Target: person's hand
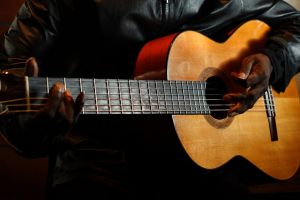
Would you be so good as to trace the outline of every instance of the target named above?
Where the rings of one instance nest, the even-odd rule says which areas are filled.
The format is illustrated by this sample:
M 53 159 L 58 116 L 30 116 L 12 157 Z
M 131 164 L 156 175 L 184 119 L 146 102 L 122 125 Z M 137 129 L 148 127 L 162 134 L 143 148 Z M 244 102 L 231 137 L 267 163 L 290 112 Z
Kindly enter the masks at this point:
M 234 116 L 243 113 L 249 109 L 253 107 L 256 102 L 264 93 L 267 89 L 269 85 L 269 81 L 273 68 L 270 61 L 269 57 L 263 54 L 253 54 L 243 59 L 241 64 L 241 68 L 239 72 L 232 72 L 232 76 L 237 82 L 242 83 L 245 87 L 245 92 L 241 93 L 231 93 L 224 95 L 224 99 L 234 105 L 230 107 L 228 114 L 230 116 Z
M 84 101 L 84 96 L 81 92 L 74 101 L 69 91 L 65 89 L 65 86 L 61 83 L 56 83 L 51 88 L 45 105 L 37 113 L 12 113 L 0 119 L 1 127 L 1 133 L 11 145 L 18 152 L 27 157 L 39 157 L 47 155 L 49 153 L 49 149 L 58 141 L 62 140 L 71 129 L 73 125 L 77 120 L 83 107 Z M 18 76 L 38 76 L 38 65 L 35 58 L 29 58 L 26 63 L 25 70 Z
M 55 83 L 50 90 L 49 94 L 48 99 L 44 107 L 29 120 L 28 124 L 25 124 L 26 129 L 30 128 L 32 132 L 40 132 L 47 134 L 65 134 L 72 126 L 78 118 L 82 109 L 84 102 L 84 96 L 81 92 L 77 97 L 75 102 L 69 90 L 66 90 L 64 85 L 61 83 Z M 38 65 L 34 57 L 27 60 L 25 70 L 25 75 L 30 76 L 38 76 Z M 46 138 L 51 138 L 55 137 L 55 135 L 45 135 Z

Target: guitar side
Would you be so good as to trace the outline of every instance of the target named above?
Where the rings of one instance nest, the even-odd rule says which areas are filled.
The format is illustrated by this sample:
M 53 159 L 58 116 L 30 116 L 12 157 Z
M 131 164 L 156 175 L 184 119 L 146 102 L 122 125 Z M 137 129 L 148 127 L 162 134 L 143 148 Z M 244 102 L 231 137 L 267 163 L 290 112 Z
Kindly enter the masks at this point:
M 248 160 L 269 176 L 278 179 L 287 179 L 293 176 L 298 169 L 300 162 L 300 136 L 299 132 L 300 128 L 300 108 L 299 97 L 296 91 L 296 86 L 294 79 L 284 93 L 280 94 L 274 94 L 274 98 L 276 109 L 276 121 L 278 136 L 278 141 L 271 141 L 268 119 L 265 111 L 257 112 L 253 110 L 262 110 L 263 106 L 263 97 L 258 100 L 253 109 L 245 113 L 232 118 L 227 117 L 218 119 L 210 115 L 173 115 L 173 122 L 178 136 L 184 148 L 193 161 L 202 167 L 209 169 L 214 169 L 220 167 L 236 156 L 241 156 Z M 161 39 L 156 46 L 151 44 L 150 53 L 157 49 L 158 44 L 163 44 L 160 52 L 163 56 L 156 60 L 157 55 L 150 58 L 151 62 L 147 62 L 145 71 L 141 70 L 144 62 L 138 61 L 137 65 L 138 73 L 142 73 L 148 70 L 154 70 L 153 66 L 158 66 L 159 71 L 165 67 L 168 80 L 193 80 L 206 81 L 212 77 L 220 78 L 226 85 L 229 92 L 237 92 L 241 90 L 240 86 L 236 85 L 229 77 L 230 72 L 238 70 L 242 58 L 252 53 L 262 45 L 270 29 L 265 23 L 256 20 L 247 22 L 237 29 L 231 37 L 226 41 L 222 43 L 218 43 L 196 32 L 191 31 L 187 31 Z M 154 60 L 160 61 L 153 65 Z

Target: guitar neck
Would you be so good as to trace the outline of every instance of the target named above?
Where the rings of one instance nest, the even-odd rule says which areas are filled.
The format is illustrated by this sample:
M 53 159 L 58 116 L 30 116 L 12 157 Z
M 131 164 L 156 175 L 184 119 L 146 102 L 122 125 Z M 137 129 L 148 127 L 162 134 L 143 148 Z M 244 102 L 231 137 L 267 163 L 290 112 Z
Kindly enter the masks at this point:
M 41 97 L 46 97 L 52 85 L 57 82 L 62 82 L 75 98 L 80 92 L 84 92 L 85 102 L 82 112 L 82 114 L 204 114 L 210 114 L 210 109 L 206 101 L 205 92 L 206 86 L 206 82 L 186 81 L 152 80 L 130 80 L 108 79 L 65 78 L 59 78 L 27 77 L 27 99 L 38 99 Z M 36 101 L 29 106 L 39 105 Z

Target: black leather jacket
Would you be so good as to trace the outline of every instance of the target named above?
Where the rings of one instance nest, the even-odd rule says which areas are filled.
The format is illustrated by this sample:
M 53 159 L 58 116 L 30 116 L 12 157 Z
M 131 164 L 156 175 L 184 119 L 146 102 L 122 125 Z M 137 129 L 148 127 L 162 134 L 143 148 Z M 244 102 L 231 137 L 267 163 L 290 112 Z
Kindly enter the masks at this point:
M 228 32 L 240 24 L 251 19 L 259 19 L 267 23 L 273 28 L 268 42 L 263 50 L 270 58 L 274 67 L 272 81 L 277 90 L 283 91 L 294 74 L 300 70 L 300 13 L 283 1 L 275 0 L 134 0 L 26 0 L 5 36 L 0 39 L 0 67 L 7 68 L 14 66 L 32 56 L 37 57 L 40 67 L 40 76 L 53 76 L 111 78 L 128 78 L 132 77 L 137 54 L 145 42 L 164 35 L 189 29 L 196 30 L 216 40 L 225 40 Z M 120 117 L 114 116 L 113 120 L 108 120 L 104 117 L 100 120 L 94 116 L 81 116 L 73 130 L 75 134 L 82 136 L 101 143 L 101 148 L 108 148 L 115 147 L 117 138 L 122 142 L 127 140 L 134 150 L 144 147 L 134 145 L 135 139 L 127 139 L 134 135 L 140 136 L 138 120 L 125 120 L 125 116 Z M 61 183 L 78 176 L 79 170 L 73 170 L 87 165 L 86 158 L 83 159 L 83 165 L 77 165 L 72 153 L 60 149 L 53 177 L 53 185 Z M 31 152 L 28 148 L 21 145 L 27 141 L 33 142 L 32 137 L 30 139 L 18 129 L 19 124 L 11 120 L 7 126 L 14 128 L 15 135 L 8 135 L 10 141 L 26 154 L 37 157 L 36 152 Z M 156 115 L 154 121 L 146 121 L 157 130 L 166 138 L 167 131 L 160 126 L 162 119 Z M 103 151 L 98 150 L 90 153 L 95 153 L 91 158 L 103 159 Z M 160 153 L 153 157 L 161 156 L 163 161 L 167 157 Z M 166 143 L 160 142 L 164 148 L 171 149 Z M 77 148 L 83 148 L 84 142 L 79 142 Z M 159 126 L 154 126 L 155 119 Z M 99 156 L 95 156 L 97 152 L 102 154 Z M 163 123 L 167 125 L 165 117 Z M 92 172 L 96 168 L 91 166 Z M 150 132 L 154 135 L 157 131 Z M 83 151 L 84 156 L 88 151 Z M 100 170 L 99 175 L 104 173 Z M 115 154 L 109 153 L 110 156 Z
M 273 29 L 268 43 L 262 51 L 270 57 L 274 67 L 272 81 L 277 90 L 283 91 L 289 82 L 292 76 L 298 72 L 300 68 L 300 13 L 283 1 L 277 0 L 230 0 L 226 1 L 218 0 L 133 0 L 63 0 L 59 1 L 51 0 L 26 0 L 5 36 L 3 44 L 0 66 L 5 67 L 31 56 L 37 57 L 41 67 L 41 75 L 54 76 L 69 76 L 117 78 L 129 78 L 133 73 L 135 60 L 138 52 L 144 43 L 155 38 L 172 33 L 188 29 L 196 30 L 216 40 L 224 39 L 228 30 L 249 19 L 259 19 L 269 24 Z

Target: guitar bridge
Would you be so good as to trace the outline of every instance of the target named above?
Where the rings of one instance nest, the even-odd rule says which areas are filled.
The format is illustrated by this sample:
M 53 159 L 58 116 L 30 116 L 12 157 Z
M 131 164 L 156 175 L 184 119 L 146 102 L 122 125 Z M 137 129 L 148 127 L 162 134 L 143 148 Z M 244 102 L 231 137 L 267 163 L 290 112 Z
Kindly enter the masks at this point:
M 272 90 L 271 86 L 269 86 L 263 97 L 264 97 L 265 106 L 268 120 L 269 127 L 271 139 L 271 141 L 278 141 L 278 136 L 276 122 L 275 118 L 276 114 L 275 110 L 275 106 L 273 98 Z

